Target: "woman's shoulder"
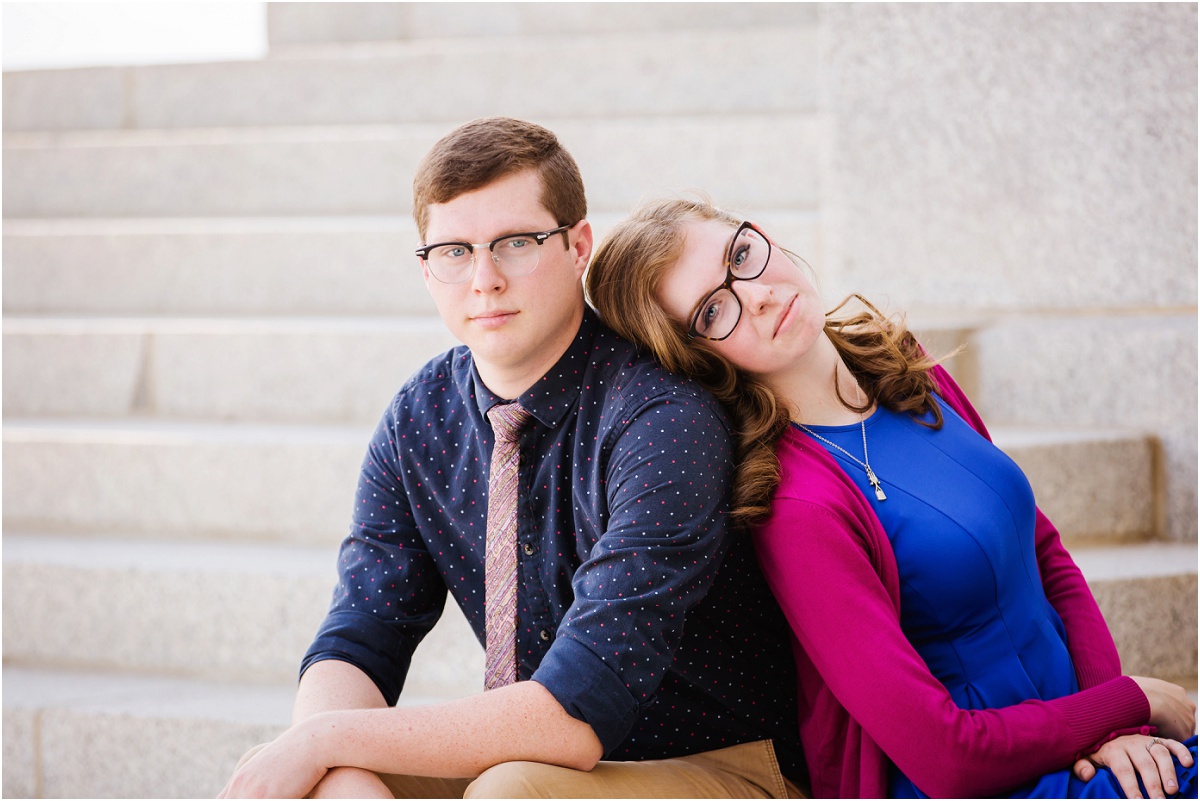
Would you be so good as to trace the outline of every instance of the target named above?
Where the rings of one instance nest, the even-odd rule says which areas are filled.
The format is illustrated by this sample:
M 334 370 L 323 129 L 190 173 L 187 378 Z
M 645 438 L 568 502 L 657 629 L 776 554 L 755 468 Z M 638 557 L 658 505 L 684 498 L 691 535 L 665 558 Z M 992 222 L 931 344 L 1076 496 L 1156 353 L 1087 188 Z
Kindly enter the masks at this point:
M 768 537 L 772 528 L 789 528 L 799 520 L 803 520 L 808 530 L 818 530 L 827 536 L 843 535 L 861 538 L 869 530 L 873 531 L 879 523 L 857 487 L 825 449 L 794 426 L 789 426 L 776 447 L 780 465 L 780 483 L 772 501 L 772 510 L 763 528 Z

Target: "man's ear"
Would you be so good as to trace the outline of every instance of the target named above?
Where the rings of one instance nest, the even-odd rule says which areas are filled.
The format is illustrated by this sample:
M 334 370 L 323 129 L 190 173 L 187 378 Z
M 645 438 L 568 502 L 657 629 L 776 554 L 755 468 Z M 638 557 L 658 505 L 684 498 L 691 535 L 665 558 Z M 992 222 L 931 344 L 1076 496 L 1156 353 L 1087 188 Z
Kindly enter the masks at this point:
M 580 221 L 570 230 L 570 239 L 575 259 L 575 268 L 578 276 L 581 280 L 589 261 L 593 246 L 594 235 L 590 223 L 585 219 Z

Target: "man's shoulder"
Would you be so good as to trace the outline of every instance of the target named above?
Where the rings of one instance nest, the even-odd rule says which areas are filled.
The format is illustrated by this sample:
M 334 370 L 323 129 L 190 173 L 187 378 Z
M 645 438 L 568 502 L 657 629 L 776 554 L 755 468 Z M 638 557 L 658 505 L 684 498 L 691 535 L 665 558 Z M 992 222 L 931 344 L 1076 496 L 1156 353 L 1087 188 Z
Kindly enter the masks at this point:
M 459 345 L 433 357 L 411 375 L 403 384 L 392 399 L 392 410 L 405 406 L 419 405 L 431 400 L 443 403 L 466 393 L 452 390 L 469 388 L 472 363 L 470 351 L 466 346 Z
M 649 352 L 639 348 L 602 325 L 593 345 L 591 366 L 596 378 L 596 391 L 631 408 L 666 399 L 675 398 L 709 408 L 722 420 L 726 419 L 725 410 L 709 392 L 693 379 L 668 371 Z

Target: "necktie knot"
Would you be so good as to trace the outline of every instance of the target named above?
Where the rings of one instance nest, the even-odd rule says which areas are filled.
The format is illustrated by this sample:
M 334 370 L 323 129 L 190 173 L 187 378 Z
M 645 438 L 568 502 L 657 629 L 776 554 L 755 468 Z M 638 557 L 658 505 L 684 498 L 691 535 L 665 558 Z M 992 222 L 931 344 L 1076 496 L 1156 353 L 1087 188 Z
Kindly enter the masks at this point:
M 531 417 L 531 413 L 517 402 L 506 404 L 497 404 L 490 409 L 487 414 L 497 442 L 513 443 L 517 441 L 521 430 Z

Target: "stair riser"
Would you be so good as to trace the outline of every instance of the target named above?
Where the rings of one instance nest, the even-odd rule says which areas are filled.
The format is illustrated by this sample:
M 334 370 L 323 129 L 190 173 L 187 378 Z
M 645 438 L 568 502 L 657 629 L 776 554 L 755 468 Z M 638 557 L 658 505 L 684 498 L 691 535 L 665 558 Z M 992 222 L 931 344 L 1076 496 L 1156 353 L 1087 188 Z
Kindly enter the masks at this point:
M 247 62 L 14 73 L 4 76 L 5 130 L 148 129 L 364 124 L 439 123 L 450 127 L 473 117 L 504 114 L 521 118 L 590 118 L 708 114 L 716 108 L 732 117 L 745 113 L 812 111 L 818 102 L 816 26 L 728 31 L 691 31 L 582 41 L 542 37 L 516 46 L 509 38 L 465 41 L 432 48 L 425 44 L 374 57 L 281 59 Z M 92 92 L 105 102 L 74 102 Z M 483 64 L 503 64 L 501 70 L 481 69 Z
M 411 205 L 411 177 L 423 153 L 453 125 L 409 126 L 251 132 L 102 137 L 106 144 L 86 137 L 65 148 L 47 137 L 7 137 L 4 158 L 4 212 L 7 217 L 116 217 L 406 214 Z M 593 211 L 623 212 L 647 195 L 702 188 L 726 206 L 811 210 L 817 208 L 819 126 L 814 115 L 791 115 L 577 121 L 547 121 L 579 163 Z
M 1181 680 L 1194 685 L 1197 674 L 1197 575 L 1192 572 L 1185 575 L 1161 576 L 1151 579 L 1125 578 L 1097 582 L 1092 585 L 1093 592 L 1116 641 L 1125 674 L 1159 677 L 1171 680 Z M 1190 564 L 1179 566 L 1181 571 L 1195 570 L 1194 553 Z

